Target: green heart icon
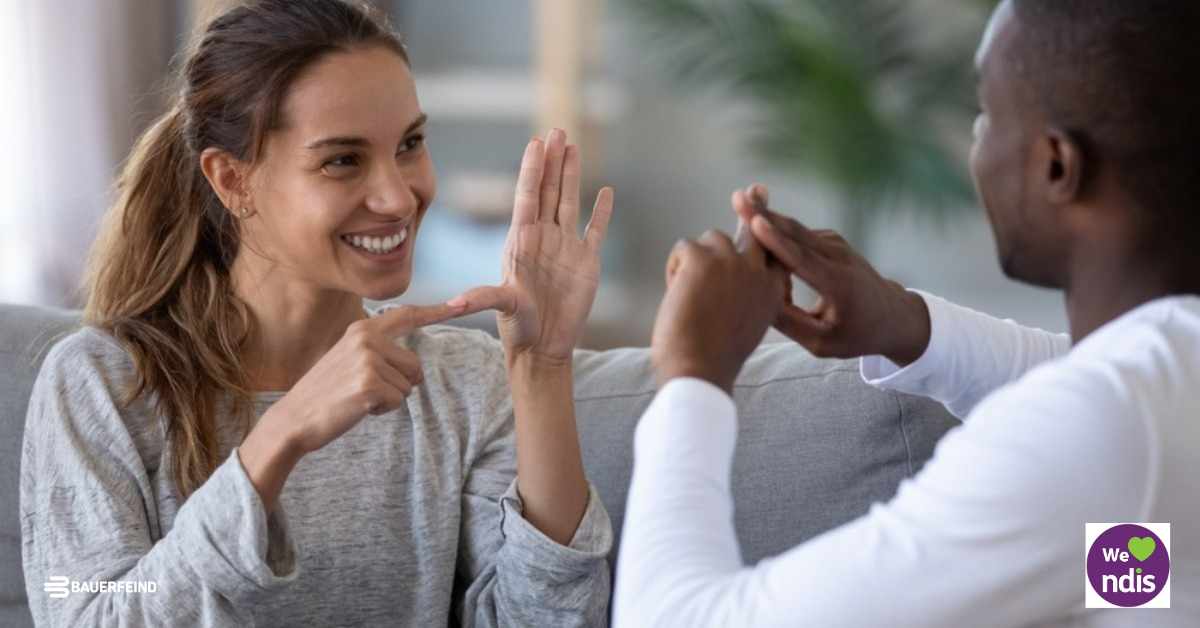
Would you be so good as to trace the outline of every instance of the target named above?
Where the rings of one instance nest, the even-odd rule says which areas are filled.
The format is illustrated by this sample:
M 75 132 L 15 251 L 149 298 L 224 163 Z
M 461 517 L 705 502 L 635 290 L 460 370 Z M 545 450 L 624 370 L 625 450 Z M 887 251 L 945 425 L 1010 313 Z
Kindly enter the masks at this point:
M 1143 561 L 1151 555 L 1156 550 L 1156 545 L 1155 540 L 1151 537 L 1138 538 L 1133 536 L 1128 543 L 1128 548 L 1132 555 L 1140 561 Z

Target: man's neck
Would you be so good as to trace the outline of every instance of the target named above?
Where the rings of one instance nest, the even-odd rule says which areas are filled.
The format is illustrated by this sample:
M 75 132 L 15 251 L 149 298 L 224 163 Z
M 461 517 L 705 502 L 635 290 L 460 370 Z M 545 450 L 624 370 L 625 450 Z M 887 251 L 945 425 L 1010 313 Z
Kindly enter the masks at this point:
M 1065 287 L 1065 298 L 1072 339 L 1076 343 L 1099 328 L 1141 305 L 1165 296 L 1187 294 L 1200 294 L 1200 259 L 1182 260 L 1183 255 L 1171 255 L 1169 251 L 1159 251 L 1156 256 L 1145 252 L 1129 254 L 1118 248 L 1111 248 L 1105 253 L 1079 257 L 1080 262 L 1070 275 L 1070 285 Z

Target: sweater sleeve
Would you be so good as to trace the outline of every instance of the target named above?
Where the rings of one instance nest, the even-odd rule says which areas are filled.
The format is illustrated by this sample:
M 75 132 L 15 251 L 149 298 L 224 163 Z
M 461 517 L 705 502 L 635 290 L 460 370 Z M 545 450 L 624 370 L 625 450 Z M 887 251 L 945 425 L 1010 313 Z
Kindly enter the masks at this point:
M 172 625 L 253 626 L 255 602 L 287 585 L 298 573 L 296 551 L 281 511 L 269 519 L 234 451 L 178 511 L 172 523 L 160 519 L 164 499 L 150 479 L 159 469 L 160 451 L 138 451 L 158 430 L 147 414 L 132 414 L 146 405 L 134 403 L 122 414 L 116 403 L 129 370 L 125 353 L 86 330 L 92 337 L 66 339 L 49 354 L 32 393 L 23 446 L 21 485 L 22 550 L 28 597 L 35 622 L 40 626 L 161 626 Z M 53 578 L 70 580 L 66 597 L 52 597 L 41 587 Z
M 524 519 L 516 485 L 516 447 L 513 411 L 503 366 L 502 348 L 488 345 L 482 362 L 491 366 L 483 378 L 475 444 L 470 450 L 463 494 L 459 572 L 464 589 L 461 612 L 464 626 L 606 626 L 611 583 L 606 558 L 613 542 L 611 521 L 594 487 L 589 486 L 589 501 L 582 519 L 570 543 L 566 547 L 552 540 Z
M 1066 354 L 1070 347 L 1069 336 L 1021 326 L 1011 320 L 1002 320 L 949 302 L 933 295 L 916 291 L 925 301 L 931 318 L 931 335 L 928 347 L 919 359 L 903 369 L 881 356 L 864 356 L 860 362 L 863 379 L 874 386 L 933 398 L 943 404 L 957 417 L 964 418 L 981 399 L 1000 387 L 1014 381 L 1039 364 Z

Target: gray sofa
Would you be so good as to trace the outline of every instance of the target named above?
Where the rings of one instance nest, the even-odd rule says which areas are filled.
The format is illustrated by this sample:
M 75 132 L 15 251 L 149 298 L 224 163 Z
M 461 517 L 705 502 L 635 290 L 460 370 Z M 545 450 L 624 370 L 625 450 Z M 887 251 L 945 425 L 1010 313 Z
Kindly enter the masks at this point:
M 856 362 L 815 359 L 791 343 L 760 346 L 748 362 L 736 385 L 735 395 L 741 418 L 733 481 L 736 522 L 745 560 L 752 563 L 865 513 L 872 502 L 889 499 L 903 479 L 914 474 L 931 454 L 937 440 L 958 422 L 940 405 L 925 399 L 876 390 L 861 382 Z M 0 304 L 0 626 L 16 628 L 31 625 L 21 567 L 18 486 L 21 442 L 29 393 L 46 348 L 77 324 L 78 312 Z M 621 349 L 598 352 L 579 351 L 576 362 L 578 424 L 588 476 L 598 489 L 618 531 L 622 523 L 632 462 L 632 437 L 637 420 L 653 396 L 655 386 L 647 349 Z

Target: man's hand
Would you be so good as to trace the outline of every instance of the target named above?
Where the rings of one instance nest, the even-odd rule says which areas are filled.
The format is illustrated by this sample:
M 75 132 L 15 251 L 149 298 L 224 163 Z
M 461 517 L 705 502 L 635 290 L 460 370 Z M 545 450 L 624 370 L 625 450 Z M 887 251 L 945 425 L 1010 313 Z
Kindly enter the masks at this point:
M 767 328 L 776 318 L 784 294 L 785 270 L 768 261 L 767 252 L 755 239 L 746 235 L 748 227 L 739 228 L 738 244 L 723 232 L 709 231 L 696 241 L 682 239 L 673 250 L 667 263 L 667 289 L 656 318 L 652 338 L 652 357 L 659 386 L 676 377 L 696 377 L 710 382 L 728 392 L 747 357 L 760 342 Z
M 865 355 L 882 355 L 902 367 L 921 357 L 929 342 L 930 330 L 929 314 L 923 300 L 894 281 L 886 280 L 836 232 L 829 230 L 811 230 L 797 221 L 766 209 L 766 188 L 753 185 L 747 192 L 735 193 L 733 207 L 741 219 L 749 222 L 753 234 L 781 265 L 816 291 L 820 298 L 807 310 L 796 306 L 788 299 L 779 306 L 775 327 L 818 357 L 857 357 Z

